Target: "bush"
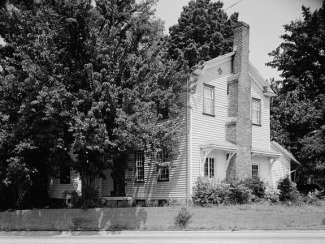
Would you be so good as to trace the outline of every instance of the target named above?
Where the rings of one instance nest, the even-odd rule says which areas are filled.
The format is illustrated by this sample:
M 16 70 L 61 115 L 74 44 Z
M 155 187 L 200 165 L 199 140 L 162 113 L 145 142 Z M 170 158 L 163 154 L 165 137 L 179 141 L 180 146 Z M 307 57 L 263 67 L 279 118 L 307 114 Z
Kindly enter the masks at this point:
M 298 190 L 297 189 L 296 184 L 293 182 L 287 177 L 279 181 L 278 188 L 280 192 L 279 196 L 279 200 L 285 202 L 297 202 L 301 200 L 301 196 Z
M 310 192 L 306 195 L 303 197 L 303 201 L 307 204 L 316 205 L 320 205 L 319 198 L 318 199 L 319 191 L 315 190 L 314 192 Z
M 81 197 L 77 191 L 65 191 L 64 193 L 65 205 L 70 208 L 80 208 L 82 204 L 82 200 Z
M 195 205 L 206 206 L 214 204 L 221 204 L 226 202 L 230 193 L 230 186 L 229 184 L 221 183 L 217 183 L 212 179 L 203 178 L 199 178 L 195 185 L 193 189 L 193 194 L 192 198 L 193 202 Z
M 218 183 L 211 179 L 199 178 L 193 190 L 193 200 L 194 204 L 202 206 L 216 205 L 221 204 L 241 204 L 248 203 L 252 197 L 251 190 L 246 186 L 242 183 L 232 184 L 232 185 L 225 183 Z
M 237 184 L 231 185 L 230 189 L 230 193 L 228 196 L 228 202 L 232 204 L 245 204 L 250 202 L 252 195 L 251 191 L 248 187 L 241 183 Z
M 265 186 L 264 182 L 262 181 L 258 178 L 250 178 L 245 180 L 241 183 L 243 184 L 251 190 L 252 194 L 259 198 L 264 198 L 265 192 L 266 187 Z
M 175 219 L 175 224 L 178 228 L 179 227 L 183 229 L 186 228 L 189 223 L 192 216 L 188 210 L 184 207 L 178 212 L 178 213 Z
M 276 190 L 272 189 L 266 189 L 265 192 L 264 198 L 268 201 L 272 203 L 278 203 L 279 201 L 279 191 L 275 189 Z
M 82 203 L 81 207 L 84 208 L 92 208 L 101 206 L 101 202 L 99 197 L 99 193 L 98 190 L 91 186 L 84 186 L 83 193 L 82 197 L 81 195 Z

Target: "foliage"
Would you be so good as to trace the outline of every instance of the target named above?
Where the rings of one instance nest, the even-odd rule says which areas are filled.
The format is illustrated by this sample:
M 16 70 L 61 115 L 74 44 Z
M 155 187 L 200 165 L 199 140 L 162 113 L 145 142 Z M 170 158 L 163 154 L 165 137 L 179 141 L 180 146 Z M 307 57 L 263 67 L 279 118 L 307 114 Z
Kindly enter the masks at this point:
M 194 204 L 204 206 L 223 204 L 241 204 L 248 203 L 251 199 L 252 195 L 251 191 L 247 186 L 242 183 L 231 184 L 223 183 L 219 183 L 213 180 L 214 179 L 209 179 L 199 178 L 195 185 L 193 189 L 193 195 L 192 197 Z
M 317 190 L 313 192 L 310 192 L 306 195 L 303 197 L 303 201 L 307 204 L 316 205 L 320 205 L 320 201 L 318 196 L 319 192 Z
M 0 181 L 10 188 L 20 188 L 14 180 L 17 175 L 23 181 L 25 191 L 30 191 L 32 202 L 47 197 L 48 177 L 55 176 L 59 166 L 69 166 L 81 174 L 83 189 L 83 195 L 87 195 L 86 189 L 93 184 L 95 177 L 101 177 L 104 168 L 117 167 L 124 163 L 119 160 L 124 153 L 131 149 L 140 149 L 151 150 L 165 144 L 167 149 L 174 150 L 181 119 L 179 112 L 183 105 L 180 98 L 187 76 L 186 68 L 180 61 L 167 59 L 167 52 L 162 43 L 162 26 L 160 21 L 154 19 L 152 9 L 154 1 L 146 1 L 139 3 L 133 0 L 123 1 L 98 0 L 94 6 L 89 0 L 79 1 L 45 1 L 41 4 L 22 1 L 14 1 L 0 6 L 0 35 L 5 39 L 6 45 L 0 47 Z M 113 165 L 107 165 L 108 159 L 112 159 Z M 15 202 L 22 198 L 17 196 Z M 26 193 L 19 193 L 20 197 Z
M 175 218 L 175 225 L 183 229 L 187 227 L 190 222 L 192 215 L 185 207 L 182 207 Z
M 65 191 L 64 193 L 64 197 L 66 200 L 69 196 L 70 200 L 70 206 L 67 207 L 78 208 L 80 208 L 82 205 L 82 200 L 80 195 L 77 191 L 73 190 L 75 191 Z M 67 206 L 67 203 L 66 204 Z
M 266 200 L 272 203 L 278 203 L 280 201 L 279 196 L 280 192 L 276 189 L 266 189 L 264 197 Z
M 230 184 L 224 184 L 215 182 L 213 179 L 209 179 L 201 177 L 197 181 L 194 187 L 193 188 L 193 196 L 192 194 L 193 203 L 197 205 L 203 206 L 207 206 L 213 204 L 220 204 L 224 202 L 229 193 Z
M 250 189 L 245 185 L 241 183 L 233 185 L 232 185 L 230 189 L 230 193 L 228 197 L 228 199 L 229 203 L 234 204 L 245 204 L 250 202 L 252 195 L 252 193 Z
M 281 201 L 286 202 L 284 201 L 296 202 L 300 200 L 300 194 L 296 187 L 296 185 L 295 183 L 291 181 L 289 177 L 287 177 L 283 179 L 278 183 L 278 188 L 280 192 L 279 199 Z
M 232 28 L 237 21 L 239 15 L 235 13 L 228 18 L 226 12 L 222 9 L 223 3 L 219 1 L 213 2 L 210 0 L 192 0 L 184 7 L 177 24 L 169 28 L 170 35 L 167 42 L 169 55 L 175 60 L 180 58 L 186 60 L 189 66 L 191 67 L 197 64 L 201 61 L 205 61 L 231 51 L 233 39 L 232 38 L 233 33 Z
M 283 41 L 274 51 L 270 53 L 273 59 L 268 65 L 279 70 L 281 73 L 282 80 L 274 81 L 272 85 L 278 96 L 273 99 L 271 106 L 271 122 L 272 138 L 290 149 L 297 158 L 302 164 L 297 173 L 297 179 L 299 184 L 305 184 L 310 177 L 316 183 L 325 186 L 325 105 L 325 41 L 325 0 L 322 6 L 319 10 L 312 12 L 307 7 L 302 7 L 303 19 L 292 22 L 284 26 L 285 33 L 282 37 Z
M 264 197 L 266 188 L 264 183 L 261 179 L 257 178 L 249 178 L 245 180 L 241 183 L 243 184 L 251 190 L 252 194 L 259 198 L 263 198 Z

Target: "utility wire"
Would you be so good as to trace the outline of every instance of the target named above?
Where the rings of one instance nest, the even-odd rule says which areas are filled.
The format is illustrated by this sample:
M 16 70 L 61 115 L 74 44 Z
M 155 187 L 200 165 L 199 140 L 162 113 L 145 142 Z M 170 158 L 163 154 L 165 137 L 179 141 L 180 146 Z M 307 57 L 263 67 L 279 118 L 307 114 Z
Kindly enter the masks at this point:
M 235 6 L 244 0 L 240 0 L 236 2 L 225 9 L 226 10 L 227 10 Z

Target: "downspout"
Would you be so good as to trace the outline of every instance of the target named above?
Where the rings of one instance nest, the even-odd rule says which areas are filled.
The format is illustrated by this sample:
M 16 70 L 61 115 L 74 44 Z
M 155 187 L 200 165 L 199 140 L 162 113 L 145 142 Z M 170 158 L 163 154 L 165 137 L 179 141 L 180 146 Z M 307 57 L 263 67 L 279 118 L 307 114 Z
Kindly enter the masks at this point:
M 189 174 L 188 155 L 188 133 L 189 135 L 188 130 L 188 94 L 189 96 L 188 89 L 188 80 L 190 79 L 186 79 L 186 102 L 185 115 L 186 113 L 185 120 L 186 120 L 185 123 L 186 134 L 185 138 L 186 148 L 186 155 L 185 159 L 186 167 L 186 202 L 186 208 L 188 208 L 189 190 L 188 191 L 189 183 L 189 179 L 188 172 Z

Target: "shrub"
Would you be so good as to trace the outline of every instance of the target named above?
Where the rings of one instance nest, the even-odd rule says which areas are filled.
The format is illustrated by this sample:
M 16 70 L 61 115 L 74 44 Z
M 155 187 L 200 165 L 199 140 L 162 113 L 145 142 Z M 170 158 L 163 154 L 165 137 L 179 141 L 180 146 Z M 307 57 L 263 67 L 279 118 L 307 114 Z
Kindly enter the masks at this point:
M 265 186 L 264 182 L 258 178 L 249 178 L 245 180 L 241 183 L 243 184 L 251 190 L 252 194 L 259 198 L 264 198 L 265 192 L 266 187 Z
M 192 216 L 188 210 L 184 207 L 182 207 L 180 211 L 178 213 L 175 219 L 175 225 L 178 227 L 182 228 L 182 229 L 186 228 L 189 223 Z
M 264 197 L 266 200 L 272 203 L 276 203 L 279 202 L 279 191 L 276 189 L 266 189 Z
M 278 188 L 280 192 L 279 197 L 280 201 L 293 202 L 298 202 L 301 198 L 301 196 L 299 192 L 296 187 L 296 184 L 289 179 L 289 177 L 286 177 L 279 182 L 278 187 Z
M 237 184 L 231 185 L 230 189 L 230 193 L 228 196 L 228 202 L 232 204 L 245 204 L 250 202 L 252 195 L 251 191 L 248 187 L 241 183 Z
M 64 193 L 64 197 L 65 199 L 69 198 L 70 199 L 67 203 L 67 201 L 65 201 L 66 206 L 69 207 L 76 208 L 80 208 L 82 204 L 81 197 L 77 191 L 65 191 Z
M 82 202 L 81 208 L 92 208 L 96 207 L 101 206 L 101 202 L 99 197 L 99 193 L 98 190 L 91 186 L 89 186 L 85 185 L 83 191 L 82 190 L 83 195 L 81 196 Z
M 310 192 L 306 195 L 303 197 L 303 201 L 307 204 L 316 205 L 320 205 L 319 199 L 318 196 L 319 193 L 316 189 L 314 192 Z
M 195 185 L 193 189 L 193 194 L 192 198 L 193 202 L 195 205 L 206 206 L 214 204 L 221 204 L 226 202 L 230 193 L 230 185 L 225 183 L 218 183 L 213 180 L 214 179 L 199 178 Z

